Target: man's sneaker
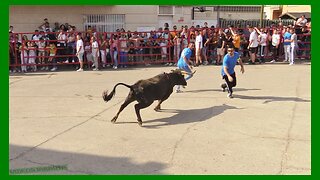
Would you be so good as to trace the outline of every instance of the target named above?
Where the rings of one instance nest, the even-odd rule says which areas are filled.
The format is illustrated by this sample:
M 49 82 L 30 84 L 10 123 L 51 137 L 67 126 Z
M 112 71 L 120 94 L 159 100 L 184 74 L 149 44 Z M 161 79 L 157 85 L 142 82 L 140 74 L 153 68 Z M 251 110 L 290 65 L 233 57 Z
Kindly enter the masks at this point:
M 181 93 L 182 92 L 179 88 L 178 90 L 177 88 L 176 93 Z
M 225 92 L 225 90 L 227 87 L 228 86 L 224 83 L 222 84 L 221 85 L 222 91 Z
M 83 72 L 83 70 L 84 69 L 80 68 L 76 71 L 79 72 Z
M 113 66 L 113 69 L 117 69 L 117 66 Z
M 228 93 L 227 97 L 229 98 L 233 98 L 233 97 L 232 93 Z
M 55 67 L 50 70 L 52 71 L 56 71 L 57 69 L 57 67 Z
M 93 71 L 99 71 L 99 69 L 98 68 L 94 68 Z
M 275 60 L 271 60 L 270 63 L 275 63 Z

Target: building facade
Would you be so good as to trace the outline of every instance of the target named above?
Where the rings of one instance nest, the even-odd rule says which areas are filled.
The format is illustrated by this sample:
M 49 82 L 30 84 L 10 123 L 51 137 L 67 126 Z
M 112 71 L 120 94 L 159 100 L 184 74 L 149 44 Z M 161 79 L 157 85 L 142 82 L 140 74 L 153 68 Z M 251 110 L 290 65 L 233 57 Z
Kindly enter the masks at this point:
M 15 32 L 32 32 L 42 24 L 44 18 L 48 18 L 51 27 L 53 27 L 55 22 L 61 24 L 67 23 L 76 26 L 78 31 L 83 31 L 88 26 L 94 27 L 97 31 L 111 32 L 121 28 L 132 31 L 145 31 L 157 29 L 163 27 L 164 23 L 168 23 L 171 30 L 174 24 L 178 26 L 184 25 L 193 26 L 199 25 L 202 26 L 204 22 L 207 22 L 209 26 L 217 26 L 218 21 L 220 18 L 227 19 L 260 19 L 260 6 L 239 6 L 235 5 L 231 6 L 199 6 L 202 8 L 191 6 L 169 6 L 147 5 L 127 5 L 105 6 L 89 6 L 85 5 L 63 6 L 22 6 L 15 5 L 10 6 L 9 15 L 9 22 L 14 28 Z

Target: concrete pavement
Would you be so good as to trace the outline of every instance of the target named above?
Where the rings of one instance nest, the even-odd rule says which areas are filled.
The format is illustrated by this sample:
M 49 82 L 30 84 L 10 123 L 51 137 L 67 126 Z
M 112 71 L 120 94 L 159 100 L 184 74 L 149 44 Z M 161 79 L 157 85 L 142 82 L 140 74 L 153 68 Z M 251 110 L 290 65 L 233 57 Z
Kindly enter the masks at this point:
M 205 66 L 197 67 L 197 72 L 193 78 L 188 81 L 188 85 L 183 93 L 174 93 L 162 104 L 163 112 L 155 112 L 153 109 L 156 103 L 141 111 L 143 127 L 138 126 L 133 106 L 135 103 L 130 104 L 120 115 L 115 125 L 110 122 L 129 92 L 128 88 L 119 86 L 113 99 L 106 104 L 100 96 L 105 89 L 110 91 L 117 82 L 132 84 L 138 80 L 152 77 L 164 71 L 168 72 L 174 67 L 156 66 L 113 70 L 74 72 L 76 71 L 52 72 L 41 72 L 25 74 L 17 74 L 9 76 L 9 106 L 10 170 L 22 168 L 43 167 L 54 165 L 66 165 L 68 169 L 57 171 L 39 171 L 34 174 L 311 174 L 311 64 L 299 64 L 292 66 L 284 64 L 265 64 L 263 65 L 245 65 L 245 74 L 240 74 L 240 67 L 236 68 L 238 84 L 234 91 L 234 98 L 230 99 L 220 89 L 221 79 L 219 66 Z

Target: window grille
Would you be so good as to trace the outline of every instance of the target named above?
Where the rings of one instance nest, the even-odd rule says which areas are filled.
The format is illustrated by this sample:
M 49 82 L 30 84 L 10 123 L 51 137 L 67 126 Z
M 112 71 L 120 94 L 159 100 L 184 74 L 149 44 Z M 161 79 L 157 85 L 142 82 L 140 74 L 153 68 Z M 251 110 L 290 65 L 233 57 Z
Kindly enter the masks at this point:
M 159 6 L 159 13 L 157 14 L 162 15 L 174 15 L 174 6 Z
M 84 30 L 88 30 L 88 26 L 90 26 L 95 29 L 96 29 L 97 32 L 115 32 L 117 28 L 118 29 L 125 28 L 125 15 L 119 14 L 93 14 L 89 15 L 84 15 Z
M 220 10 L 221 12 L 225 11 L 230 12 L 259 12 L 261 11 L 261 7 L 259 6 L 219 6 L 219 10 L 217 6 L 215 6 L 214 9 L 214 11 L 216 11 Z

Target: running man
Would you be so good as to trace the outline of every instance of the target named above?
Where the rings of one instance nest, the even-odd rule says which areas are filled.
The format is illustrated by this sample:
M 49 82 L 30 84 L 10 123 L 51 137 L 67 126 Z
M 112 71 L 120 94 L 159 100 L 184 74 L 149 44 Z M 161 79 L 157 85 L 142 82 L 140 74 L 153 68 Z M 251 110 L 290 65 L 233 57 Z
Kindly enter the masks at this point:
M 195 73 L 191 71 L 192 67 L 189 65 L 193 63 L 192 62 L 190 59 L 190 58 L 192 54 L 192 50 L 194 49 L 195 45 L 194 43 L 189 43 L 187 48 L 184 48 L 184 49 L 181 53 L 180 59 L 179 59 L 177 64 L 178 68 L 183 70 L 187 72 L 187 77 L 185 79 L 186 81 L 190 79 L 193 75 Z M 177 93 L 181 92 L 180 87 L 180 85 L 178 85 L 176 91 Z
M 241 59 L 238 52 L 234 52 L 234 48 L 228 48 L 227 53 L 224 57 L 221 72 L 222 77 L 225 81 L 225 83 L 221 84 L 221 88 L 223 89 L 223 93 L 227 87 L 228 94 L 227 97 L 232 98 L 233 98 L 233 94 L 232 96 L 233 91 L 232 88 L 236 86 L 236 75 L 234 69 L 238 61 L 241 67 L 240 72 L 243 73 L 244 73 L 244 67 Z

